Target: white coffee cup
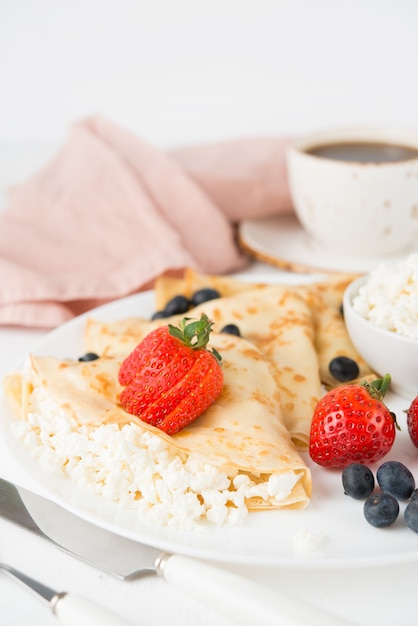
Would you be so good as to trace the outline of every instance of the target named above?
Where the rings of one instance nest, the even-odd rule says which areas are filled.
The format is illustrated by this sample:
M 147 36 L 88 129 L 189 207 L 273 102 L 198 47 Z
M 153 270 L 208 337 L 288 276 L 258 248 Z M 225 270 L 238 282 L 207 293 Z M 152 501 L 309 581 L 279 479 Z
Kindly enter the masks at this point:
M 418 230 L 418 130 L 403 127 L 387 126 L 356 127 L 326 130 L 299 137 L 292 142 L 287 155 L 288 174 L 291 194 L 297 216 L 308 234 L 311 245 L 340 256 L 383 257 L 388 255 L 408 252 L 416 241 Z M 398 147 L 399 160 L 378 162 L 370 160 L 360 162 L 357 155 L 339 160 L 332 156 L 319 156 L 315 148 L 325 147 L 325 153 L 331 146 L 334 151 L 338 143 L 344 152 L 357 149 L 364 152 L 375 144 L 380 159 L 382 146 L 391 146 L 392 153 Z M 409 149 L 414 153 L 407 159 L 401 148 Z

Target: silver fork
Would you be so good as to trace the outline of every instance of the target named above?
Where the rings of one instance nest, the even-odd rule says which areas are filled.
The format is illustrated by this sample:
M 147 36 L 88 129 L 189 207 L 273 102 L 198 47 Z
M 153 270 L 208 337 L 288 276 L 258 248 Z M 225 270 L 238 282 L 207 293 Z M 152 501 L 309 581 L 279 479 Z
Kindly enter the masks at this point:
M 48 606 L 53 614 L 66 626 L 98 626 L 133 626 L 133 624 L 111 612 L 103 607 L 82 596 L 66 592 L 59 592 L 45 585 L 7 564 L 0 562 L 0 570 L 4 571 L 7 575 L 20 583 L 27 589 L 31 590 L 42 601 Z

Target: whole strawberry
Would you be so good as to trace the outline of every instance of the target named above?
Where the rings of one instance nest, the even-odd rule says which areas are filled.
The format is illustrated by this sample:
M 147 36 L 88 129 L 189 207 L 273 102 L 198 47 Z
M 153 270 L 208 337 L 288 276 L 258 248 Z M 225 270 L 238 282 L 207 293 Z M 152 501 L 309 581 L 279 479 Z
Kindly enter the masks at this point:
M 218 397 L 223 387 L 223 376 L 219 353 L 206 349 L 213 323 L 203 313 L 200 319 L 192 321 L 188 318 L 184 318 L 178 327 L 168 325 L 157 328 L 147 335 L 121 365 L 119 373 L 119 382 L 124 387 L 120 396 L 120 403 L 125 410 L 171 435 L 176 433 L 200 416 Z
M 407 426 L 409 435 L 414 445 L 418 448 L 418 395 L 412 402 L 409 408 L 406 413 L 407 413 Z
M 383 378 L 370 383 L 353 384 L 342 385 L 331 390 L 320 400 L 315 409 L 311 426 L 309 452 L 313 461 L 323 466 L 337 468 L 342 468 L 353 462 L 362 463 L 373 463 L 384 457 L 390 450 L 395 440 L 396 426 L 396 418 L 382 402 L 384 396 L 391 381 L 390 375 L 386 374 Z

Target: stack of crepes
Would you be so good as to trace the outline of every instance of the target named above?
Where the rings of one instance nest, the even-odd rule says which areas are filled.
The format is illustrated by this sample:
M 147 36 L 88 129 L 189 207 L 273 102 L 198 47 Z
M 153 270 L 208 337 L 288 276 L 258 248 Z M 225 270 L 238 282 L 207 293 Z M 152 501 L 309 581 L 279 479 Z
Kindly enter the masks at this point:
M 356 352 L 348 337 L 340 308 L 343 290 L 354 277 L 350 275 L 334 276 L 322 282 L 299 286 L 251 284 L 225 277 L 201 275 L 188 269 L 183 279 L 161 277 L 156 284 L 155 310 L 162 309 L 173 295 L 181 293 L 188 297 L 202 287 L 215 287 L 222 296 L 204 303 L 188 311 L 187 317 L 198 318 L 203 311 L 215 322 L 210 344 L 222 354 L 225 384 L 221 394 L 211 407 L 192 424 L 173 436 L 169 436 L 124 411 L 118 403 L 120 389 L 117 379 L 120 363 L 152 329 L 167 323 L 177 324 L 184 315 L 152 320 L 136 317 L 110 322 L 91 317 L 87 322 L 85 332 L 85 349 L 101 357 L 89 363 L 33 356 L 26 372 L 9 377 L 6 384 L 8 394 L 23 417 L 29 412 L 32 393 L 40 386 L 65 410 L 80 423 L 95 425 L 106 423 L 126 424 L 133 422 L 161 438 L 182 457 L 195 455 L 224 470 L 230 478 L 242 473 L 258 484 L 267 482 L 271 476 L 283 477 L 280 494 L 249 497 L 246 503 L 248 509 L 277 508 L 302 508 L 308 503 L 311 493 L 311 473 L 297 450 L 307 448 L 312 413 L 324 389 L 338 384 L 329 371 L 329 362 L 336 356 L 349 356 L 358 362 L 361 379 L 373 374 Z M 238 324 L 241 337 L 220 333 L 222 327 L 230 323 Z
M 238 326 L 243 337 L 259 350 L 269 369 L 280 395 L 283 420 L 296 446 L 306 450 L 308 443 L 312 413 L 325 387 L 332 387 L 341 383 L 330 373 L 329 366 L 332 359 L 338 356 L 348 356 L 359 364 L 359 378 L 364 379 L 373 375 L 369 367 L 355 349 L 347 333 L 341 309 L 342 296 L 346 286 L 354 279 L 353 275 L 335 275 L 323 281 L 305 285 L 279 285 L 246 283 L 229 277 L 201 275 L 188 268 L 183 279 L 162 277 L 156 283 L 156 310 L 162 310 L 169 299 L 178 293 L 190 298 L 195 291 L 205 287 L 212 287 L 221 294 L 221 298 L 211 300 L 189 310 L 186 316 L 198 319 L 203 311 L 214 323 L 213 330 L 218 333 L 225 325 L 233 323 Z M 137 317 L 128 318 L 110 323 L 91 318 L 87 320 L 85 340 L 87 349 L 99 354 L 127 354 L 154 328 L 168 323 L 177 324 L 185 316 L 181 314 L 151 321 Z

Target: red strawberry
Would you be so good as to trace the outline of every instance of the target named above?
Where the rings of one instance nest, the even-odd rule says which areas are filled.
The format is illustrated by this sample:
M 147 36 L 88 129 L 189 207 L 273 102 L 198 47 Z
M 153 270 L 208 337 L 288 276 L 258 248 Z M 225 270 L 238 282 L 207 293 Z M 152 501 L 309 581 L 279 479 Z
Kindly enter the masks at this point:
M 200 320 L 190 321 L 189 317 L 183 319 L 179 328 L 168 325 L 153 330 L 122 363 L 119 373 L 119 383 L 125 387 L 121 392 L 120 401 L 124 409 L 130 413 L 172 435 L 181 430 L 204 412 L 220 394 L 223 386 L 223 374 L 220 362 L 220 356 L 217 352 L 206 349 L 213 323 L 203 313 Z
M 342 385 L 330 391 L 320 400 L 315 409 L 311 426 L 309 450 L 312 460 L 323 466 L 341 468 L 353 462 L 364 463 L 373 463 L 384 457 L 390 450 L 394 442 L 397 425 L 395 415 L 383 404 L 382 400 L 391 381 L 390 375 L 386 374 L 383 378 L 370 383 L 353 384 Z
M 418 448 L 418 395 L 412 402 L 407 412 L 407 424 L 408 432 L 412 441 L 414 445 Z

